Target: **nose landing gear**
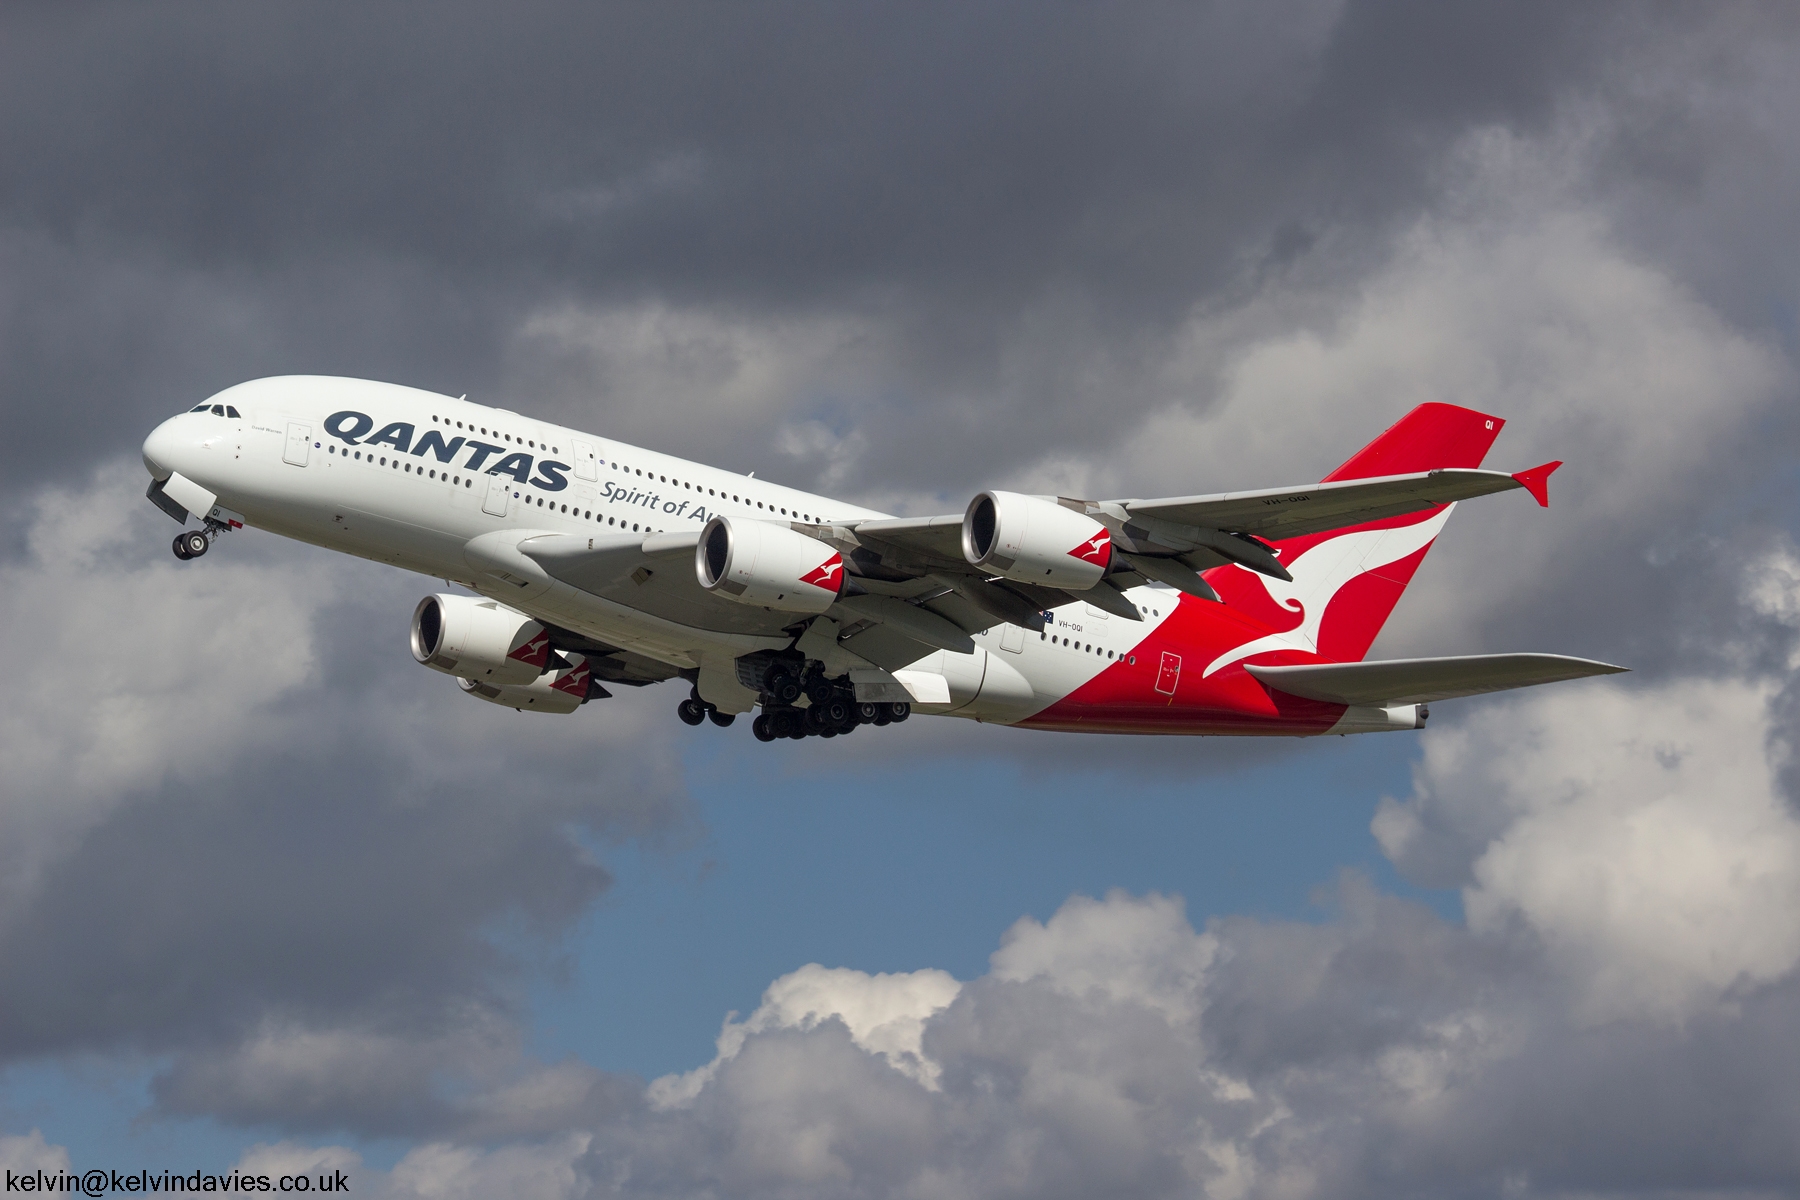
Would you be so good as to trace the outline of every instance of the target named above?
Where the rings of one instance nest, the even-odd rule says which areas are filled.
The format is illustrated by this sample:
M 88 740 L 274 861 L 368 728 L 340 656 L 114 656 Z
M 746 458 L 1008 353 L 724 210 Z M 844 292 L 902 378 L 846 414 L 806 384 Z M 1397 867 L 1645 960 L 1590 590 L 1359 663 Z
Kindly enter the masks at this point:
M 205 529 L 185 531 L 177 535 L 172 546 L 174 555 L 179 559 L 186 561 L 203 556 L 210 547 L 211 542 L 226 526 L 214 521 L 208 521 Z

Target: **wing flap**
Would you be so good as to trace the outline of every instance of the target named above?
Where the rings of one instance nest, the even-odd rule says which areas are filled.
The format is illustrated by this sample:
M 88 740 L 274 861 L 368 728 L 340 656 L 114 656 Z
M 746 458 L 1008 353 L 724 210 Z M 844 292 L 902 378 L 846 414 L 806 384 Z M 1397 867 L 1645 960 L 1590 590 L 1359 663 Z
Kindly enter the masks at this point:
M 1246 665 L 1246 671 L 1270 688 L 1308 699 L 1353 706 L 1381 706 L 1438 701 L 1548 683 L 1623 672 L 1629 669 L 1596 661 L 1551 654 L 1519 653 L 1367 662 L 1276 666 Z

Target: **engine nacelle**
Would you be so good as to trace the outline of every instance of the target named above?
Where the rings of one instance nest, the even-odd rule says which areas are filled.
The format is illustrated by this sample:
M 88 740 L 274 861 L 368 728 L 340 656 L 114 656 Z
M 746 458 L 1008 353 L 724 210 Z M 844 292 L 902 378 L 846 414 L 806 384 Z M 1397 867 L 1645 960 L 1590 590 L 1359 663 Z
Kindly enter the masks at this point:
M 980 493 L 967 508 L 962 528 L 962 547 L 968 563 L 1010 580 L 1084 592 L 1099 582 L 1111 562 L 1111 535 L 1105 527 L 1086 515 L 1038 497 L 997 490 Z
M 424 597 L 414 611 L 411 629 L 411 651 L 418 662 L 433 669 L 496 686 L 527 685 L 544 673 L 549 663 L 550 638 L 542 625 L 524 614 L 485 598 L 443 594 Z
M 468 695 L 498 705 L 518 710 L 566 714 L 573 712 L 595 694 L 606 695 L 605 691 L 594 687 L 589 663 L 585 656 L 571 653 L 560 656 L 570 665 L 543 674 L 529 683 L 520 685 L 496 685 L 464 677 L 458 677 L 458 686 Z
M 846 574 L 841 556 L 827 544 L 786 527 L 766 522 L 720 516 L 712 518 L 702 530 L 696 550 L 696 571 L 699 583 L 707 590 L 740 603 L 779 611 L 812 614 L 823 613 L 840 596 Z

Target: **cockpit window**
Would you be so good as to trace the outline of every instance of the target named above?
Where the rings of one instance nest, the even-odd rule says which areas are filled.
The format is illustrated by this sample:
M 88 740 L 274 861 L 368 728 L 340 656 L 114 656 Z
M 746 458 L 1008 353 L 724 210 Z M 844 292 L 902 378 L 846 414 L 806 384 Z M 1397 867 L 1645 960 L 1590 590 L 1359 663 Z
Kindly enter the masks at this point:
M 235 406 L 226 406 L 226 415 L 231 418 L 241 418 L 241 415 Z
M 216 404 L 211 406 L 211 410 L 214 415 L 225 416 L 225 411 L 224 406 Z
M 193 412 L 205 412 L 209 410 L 209 405 L 203 403 L 188 411 Z

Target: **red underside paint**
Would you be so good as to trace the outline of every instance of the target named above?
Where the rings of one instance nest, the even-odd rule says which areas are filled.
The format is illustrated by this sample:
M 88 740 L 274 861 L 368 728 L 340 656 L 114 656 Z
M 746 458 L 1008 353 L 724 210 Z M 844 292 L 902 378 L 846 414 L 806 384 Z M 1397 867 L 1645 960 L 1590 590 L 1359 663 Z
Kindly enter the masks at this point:
M 1207 666 L 1234 649 L 1261 638 L 1298 630 L 1307 616 L 1300 601 L 1278 602 L 1257 574 L 1238 566 L 1217 567 L 1203 574 L 1223 603 L 1178 594 L 1172 612 L 1141 643 L 1063 699 L 1020 723 L 1024 727 L 1054 730 L 1152 734 L 1311 735 L 1327 732 L 1343 716 L 1346 707 L 1300 698 L 1269 689 L 1244 670 L 1246 661 L 1261 665 L 1361 661 L 1428 550 L 1430 542 L 1396 560 L 1354 574 L 1324 601 L 1327 608 L 1317 626 L 1317 652 L 1286 647 L 1261 650 L 1205 676 Z M 1410 473 L 1444 467 L 1479 467 L 1504 421 L 1452 405 L 1422 404 L 1328 477 L 1328 481 Z M 1272 543 L 1284 563 L 1292 565 L 1306 552 L 1349 534 L 1399 529 L 1435 519 L 1441 508 Z M 1179 670 L 1171 675 L 1169 657 L 1179 659 Z

